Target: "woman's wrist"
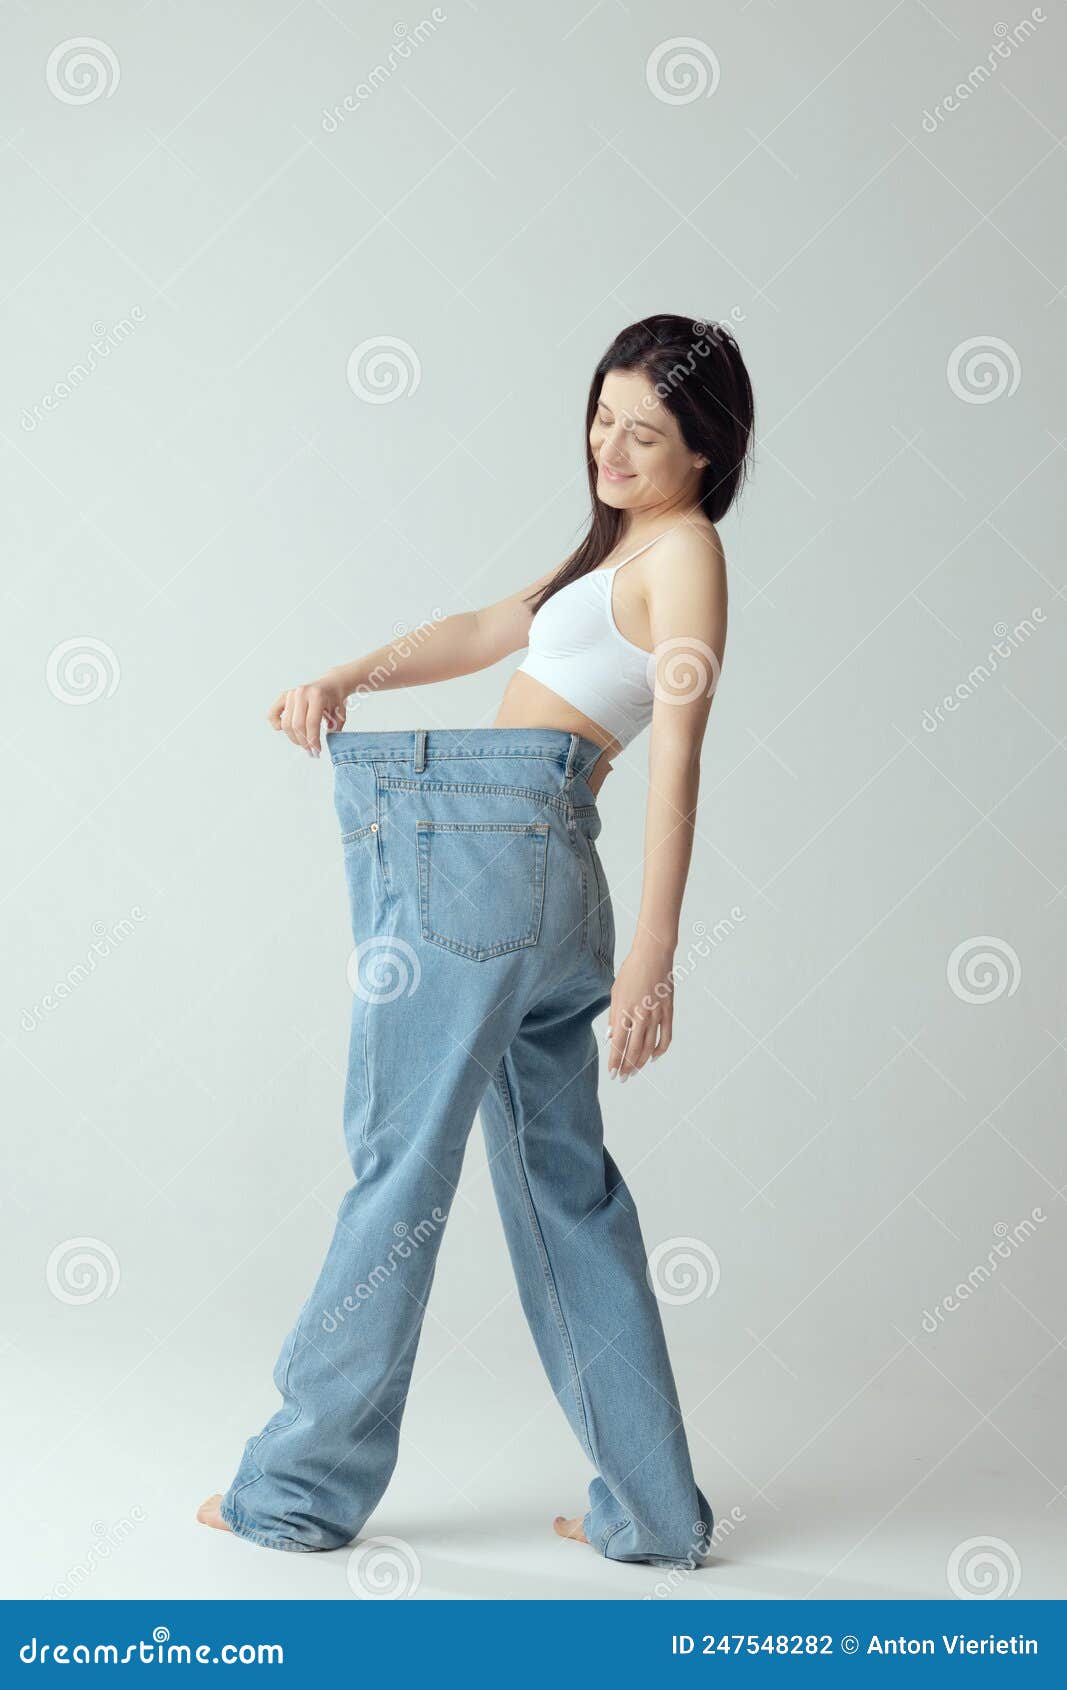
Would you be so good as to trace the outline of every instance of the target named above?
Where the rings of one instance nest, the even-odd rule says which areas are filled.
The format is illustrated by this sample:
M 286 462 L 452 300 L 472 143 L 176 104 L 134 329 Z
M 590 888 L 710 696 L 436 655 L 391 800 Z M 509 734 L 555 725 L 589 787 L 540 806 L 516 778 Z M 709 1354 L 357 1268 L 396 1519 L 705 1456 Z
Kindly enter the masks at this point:
M 631 948 L 632 951 L 655 959 L 672 958 L 677 947 L 677 930 L 673 927 L 665 927 L 658 923 L 651 923 L 639 917 Z
M 325 683 L 337 686 L 347 698 L 360 686 L 359 666 L 353 663 L 334 666 L 325 672 L 322 679 Z

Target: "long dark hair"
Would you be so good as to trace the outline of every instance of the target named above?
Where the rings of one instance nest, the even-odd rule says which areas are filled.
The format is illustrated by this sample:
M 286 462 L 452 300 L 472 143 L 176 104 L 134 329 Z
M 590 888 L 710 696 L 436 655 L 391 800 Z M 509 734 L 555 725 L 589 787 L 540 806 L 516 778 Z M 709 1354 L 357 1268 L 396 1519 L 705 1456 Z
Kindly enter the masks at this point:
M 603 503 L 596 495 L 597 466 L 588 442 L 605 377 L 613 370 L 644 373 L 663 404 L 675 418 L 687 448 L 709 459 L 700 481 L 698 503 L 712 523 L 722 519 L 739 492 L 748 470 L 754 420 L 754 400 L 749 376 L 735 338 L 724 325 L 660 313 L 622 329 L 598 361 L 590 386 L 586 416 L 586 463 L 592 509 L 589 531 L 546 586 L 529 601 L 534 613 L 561 588 L 599 566 L 617 546 L 625 525 L 625 513 Z

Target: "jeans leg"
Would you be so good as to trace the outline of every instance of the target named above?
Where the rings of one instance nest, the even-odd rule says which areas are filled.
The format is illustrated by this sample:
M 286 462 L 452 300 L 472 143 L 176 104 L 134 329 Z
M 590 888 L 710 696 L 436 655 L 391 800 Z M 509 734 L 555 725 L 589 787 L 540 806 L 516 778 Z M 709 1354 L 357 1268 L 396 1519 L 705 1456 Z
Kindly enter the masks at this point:
M 646 1278 L 646 1254 L 633 1199 L 604 1145 L 597 1093 L 598 1053 L 591 1021 L 609 1002 L 607 994 L 539 1007 L 525 1018 L 483 1099 L 481 1113 L 495 1188 L 523 1305 L 549 1380 L 597 1473 L 583 1527 L 591 1544 L 609 1559 L 673 1563 L 697 1562 L 706 1555 L 713 1523 L 710 1507 L 696 1485 L 657 1302 Z
M 417 1087 L 410 1101 L 412 1110 L 426 1109 L 415 1135 L 411 1111 L 398 1109 L 394 1120 L 377 1120 L 354 1157 L 359 1181 L 343 1197 L 328 1253 L 315 1285 L 281 1351 L 273 1374 L 283 1405 L 249 1443 L 221 1507 L 223 1517 L 236 1533 L 276 1549 L 333 1549 L 355 1537 L 383 1494 L 395 1466 L 401 1422 L 439 1247 L 485 1075 L 467 1061 L 449 1083 L 440 1076 L 429 1093 Z
M 283 1405 L 248 1444 L 220 1511 L 236 1534 L 282 1550 L 334 1549 L 353 1540 L 379 1501 L 395 1466 L 401 1421 L 446 1216 L 459 1179 L 467 1138 L 487 1083 L 521 1016 L 526 952 L 478 963 L 422 940 L 412 850 L 395 847 L 392 897 L 386 897 L 361 840 L 366 874 L 356 882 L 356 920 L 364 920 L 368 978 L 354 992 L 344 1131 L 357 1182 L 344 1197 L 322 1271 L 281 1351 L 273 1376 Z

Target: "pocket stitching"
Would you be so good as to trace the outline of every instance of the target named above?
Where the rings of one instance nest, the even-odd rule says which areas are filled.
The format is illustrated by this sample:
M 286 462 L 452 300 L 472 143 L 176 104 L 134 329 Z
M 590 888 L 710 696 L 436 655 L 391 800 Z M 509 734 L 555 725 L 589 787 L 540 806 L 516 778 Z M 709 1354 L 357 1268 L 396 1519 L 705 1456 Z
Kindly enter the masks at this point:
M 610 897 L 605 876 L 594 841 L 590 837 L 588 841 L 590 857 L 593 868 L 597 897 L 597 924 L 598 942 L 594 949 L 594 953 L 598 960 L 607 967 L 612 967 L 612 957 L 600 942 L 607 936 L 608 923 L 604 913 L 605 908 L 610 909 Z
M 341 834 L 341 844 L 346 845 L 356 841 L 375 830 L 375 824 L 367 824 L 367 825 L 347 833 Z
M 548 823 L 459 823 L 416 821 L 416 834 L 421 932 L 424 939 L 471 960 L 482 961 L 537 945 L 542 924 L 547 865 Z M 529 936 L 506 940 L 489 947 L 476 948 L 436 931 L 431 925 L 429 907 L 431 865 L 428 838 L 434 833 L 520 833 L 537 837 L 544 843 L 535 853 L 536 877 L 531 913 L 532 930 Z

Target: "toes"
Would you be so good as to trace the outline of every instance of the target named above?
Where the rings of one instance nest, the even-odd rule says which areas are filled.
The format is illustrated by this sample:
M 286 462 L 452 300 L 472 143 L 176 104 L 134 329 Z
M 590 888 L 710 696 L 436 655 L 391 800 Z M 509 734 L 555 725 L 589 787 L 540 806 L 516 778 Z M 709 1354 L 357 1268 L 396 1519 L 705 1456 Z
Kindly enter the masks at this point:
M 554 1531 L 563 1538 L 584 1543 L 589 1542 L 584 1533 L 581 1517 L 577 1517 L 569 1519 L 561 1515 L 556 1517 L 553 1523 Z

